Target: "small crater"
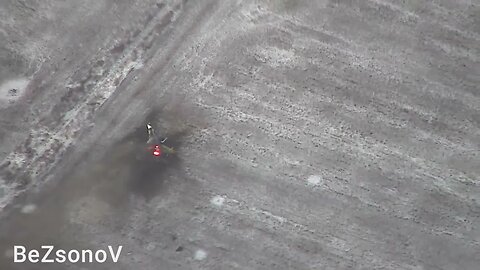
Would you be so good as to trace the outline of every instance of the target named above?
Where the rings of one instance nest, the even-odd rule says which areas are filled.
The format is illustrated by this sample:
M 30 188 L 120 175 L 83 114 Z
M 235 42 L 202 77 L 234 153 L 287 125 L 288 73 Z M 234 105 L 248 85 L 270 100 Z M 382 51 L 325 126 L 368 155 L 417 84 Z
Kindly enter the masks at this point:
M 12 88 L 14 89 L 10 89 L 8 92 L 9 95 L 12 96 L 16 96 L 17 95 L 18 89 Z
M 181 246 L 180 246 L 174 251 L 179 252 L 183 251 L 183 247 Z
M 211 204 L 212 204 L 219 207 L 222 206 L 225 200 L 225 198 L 219 195 L 215 196 L 210 200 Z
M 29 80 L 26 78 L 18 78 L 16 79 L 7 80 L 7 81 L 0 85 L 0 107 L 4 107 L 7 104 L 11 104 L 17 101 L 23 94 L 29 83 Z

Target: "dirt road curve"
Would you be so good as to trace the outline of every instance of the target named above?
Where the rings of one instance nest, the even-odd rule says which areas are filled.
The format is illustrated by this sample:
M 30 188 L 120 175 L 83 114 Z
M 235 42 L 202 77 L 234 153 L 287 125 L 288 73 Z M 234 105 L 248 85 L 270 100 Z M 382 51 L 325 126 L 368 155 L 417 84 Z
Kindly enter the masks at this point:
M 480 269 L 480 2 L 475 0 L 399 1 L 392 0 L 242 1 L 119 0 L 55 1 L 0 1 L 0 270 L 41 269 L 397 269 L 420 270 Z M 90 264 L 13 264 L 12 247 L 21 244 L 33 249 L 49 243 L 63 249 L 106 249 L 107 245 L 124 245 L 118 263 Z M 143 124 L 151 120 L 179 153 L 160 162 L 152 162 L 146 152 Z

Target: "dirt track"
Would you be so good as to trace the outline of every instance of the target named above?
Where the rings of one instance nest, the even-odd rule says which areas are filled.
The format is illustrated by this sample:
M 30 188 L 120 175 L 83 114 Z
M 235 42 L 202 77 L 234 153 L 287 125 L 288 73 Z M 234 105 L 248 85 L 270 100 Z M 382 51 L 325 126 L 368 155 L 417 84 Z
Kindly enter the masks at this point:
M 480 3 L 476 1 L 265 1 L 43 1 L 36 3 L 9 0 L 0 2 L 0 204 L 0 269 L 431 269 L 477 269 L 480 264 L 480 63 Z M 11 263 L 11 245 L 23 243 L 32 248 L 42 244 L 54 244 L 61 248 L 100 248 L 119 244 L 125 247 L 116 265 L 32 265 Z M 156 163 L 145 161 L 142 126 L 148 120 L 154 121 L 178 151 L 178 156 Z

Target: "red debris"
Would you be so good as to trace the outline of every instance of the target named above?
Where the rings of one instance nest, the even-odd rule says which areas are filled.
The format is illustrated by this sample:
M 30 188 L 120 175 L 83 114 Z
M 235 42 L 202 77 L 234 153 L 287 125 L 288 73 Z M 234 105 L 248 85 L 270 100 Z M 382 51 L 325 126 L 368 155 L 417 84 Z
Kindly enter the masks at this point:
M 161 154 L 161 150 L 159 145 L 155 145 L 154 148 L 153 155 L 156 156 L 160 156 Z

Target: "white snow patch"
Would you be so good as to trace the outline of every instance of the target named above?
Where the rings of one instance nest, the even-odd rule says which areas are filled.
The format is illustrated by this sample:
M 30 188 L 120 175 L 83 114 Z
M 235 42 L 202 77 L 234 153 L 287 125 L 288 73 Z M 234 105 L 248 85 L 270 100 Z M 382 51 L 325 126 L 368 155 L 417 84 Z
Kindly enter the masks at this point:
M 293 50 L 287 50 L 275 47 L 257 47 L 254 54 L 255 59 L 260 62 L 265 63 L 275 68 L 280 67 L 290 67 L 295 65 L 297 61 L 297 58 Z
M 15 187 L 15 185 L 11 184 L 7 184 L 4 179 L 0 178 L 0 210 L 2 210 L 5 205 L 7 205 L 15 196 L 18 192 L 16 192 Z
M 30 214 L 34 212 L 37 208 L 38 207 L 34 204 L 28 204 L 23 207 L 22 206 L 21 213 L 27 214 Z
M 320 175 L 313 175 L 309 176 L 307 180 L 308 184 L 313 186 L 317 186 L 321 184 L 323 179 L 322 178 Z
M 287 219 L 283 217 L 272 214 L 271 212 L 260 209 L 258 209 L 255 207 L 251 207 L 251 209 L 249 209 L 255 213 L 260 214 L 268 218 L 269 219 L 273 219 L 277 221 L 282 224 L 287 221 Z
M 218 206 L 222 206 L 225 200 L 225 198 L 223 196 L 217 195 L 213 197 L 210 201 L 213 205 Z
M 203 260 L 207 257 L 207 253 L 204 250 L 200 249 L 196 251 L 194 255 L 194 259 L 197 260 Z
M 285 157 L 284 160 L 284 162 L 290 165 L 292 165 L 296 166 L 300 165 L 300 161 L 296 160 L 293 160 Z
M 272 228 L 276 229 L 280 226 L 288 226 L 292 227 L 296 229 L 306 230 L 306 226 L 295 222 L 284 217 L 276 215 L 269 211 L 257 208 L 258 207 L 249 206 L 246 202 L 233 199 L 224 196 L 225 200 L 225 204 L 223 205 L 229 212 L 234 213 L 238 213 L 244 215 L 251 216 L 255 220 L 262 223 L 266 224 Z

